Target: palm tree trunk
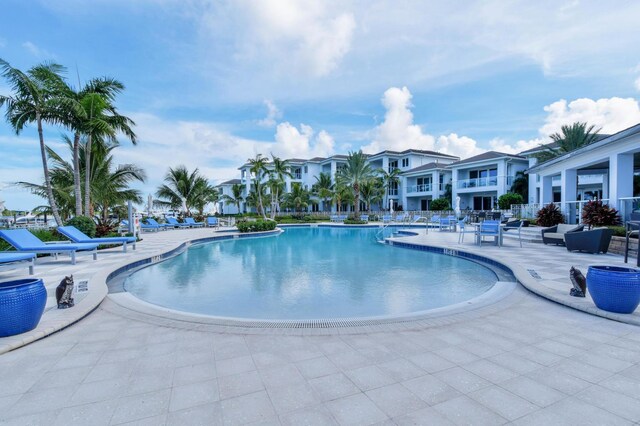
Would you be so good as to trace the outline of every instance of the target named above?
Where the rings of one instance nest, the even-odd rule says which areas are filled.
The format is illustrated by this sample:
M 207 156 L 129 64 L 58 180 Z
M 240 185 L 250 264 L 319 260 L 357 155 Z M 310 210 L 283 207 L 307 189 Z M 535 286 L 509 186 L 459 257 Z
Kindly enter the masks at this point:
M 40 114 L 38 113 L 36 118 L 39 138 L 40 144 L 41 155 L 45 180 L 46 191 L 48 200 L 55 220 L 58 226 L 62 226 L 63 224 L 58 211 L 57 205 L 54 198 L 50 175 L 48 165 L 46 153 L 46 149 L 43 134 L 42 122 Z
M 359 202 L 360 200 L 360 195 L 358 190 L 354 191 L 355 194 L 354 199 L 355 199 L 354 204 L 355 204 L 354 213 L 355 219 L 358 220 L 360 216 L 359 212 L 360 210 Z
M 75 202 L 75 216 L 82 216 L 82 195 L 80 179 L 79 147 L 80 143 L 80 133 L 76 132 L 74 136 L 73 149 L 73 170 Z
M 91 154 L 92 138 L 89 134 L 85 150 L 85 198 L 84 202 L 85 206 L 84 208 L 85 216 L 91 217 L 90 210 L 90 196 L 91 162 Z

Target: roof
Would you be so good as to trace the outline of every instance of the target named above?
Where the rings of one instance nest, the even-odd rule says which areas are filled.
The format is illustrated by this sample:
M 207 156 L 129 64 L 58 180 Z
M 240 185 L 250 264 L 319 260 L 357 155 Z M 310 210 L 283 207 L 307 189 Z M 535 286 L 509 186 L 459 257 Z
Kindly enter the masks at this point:
M 324 157 L 314 157 L 307 161 L 312 162 L 318 162 L 326 160 L 326 158 Z
M 229 185 L 238 184 L 242 183 L 240 179 L 232 179 L 218 184 L 218 186 L 223 185 Z
M 448 165 L 446 164 L 440 164 L 435 162 L 431 162 L 411 169 L 406 171 L 402 172 L 402 174 L 407 174 L 422 171 L 437 169 L 443 169 Z
M 290 158 L 292 159 L 288 159 L 285 161 L 292 163 L 303 163 L 307 161 L 306 159 Z
M 405 155 L 411 153 L 415 153 L 427 155 L 431 155 L 450 158 L 455 159 L 459 159 L 459 157 L 434 151 L 427 150 L 411 149 L 406 150 L 402 151 L 384 150 L 370 156 L 373 157 L 384 154 L 401 155 Z
M 640 123 L 612 135 L 603 135 L 604 137 L 590 144 L 577 149 L 560 156 L 534 166 L 527 171 L 534 173 L 544 167 L 555 164 L 564 160 L 581 154 L 587 151 L 614 143 L 618 141 L 636 134 L 640 134 Z
M 522 160 L 525 160 L 525 157 L 519 156 L 520 155 L 511 154 L 495 151 L 487 151 L 487 152 L 471 157 L 465 159 L 451 164 L 447 165 L 447 167 L 453 167 L 465 164 L 484 161 L 488 160 L 504 158 L 510 158 Z
M 520 152 L 519 155 L 528 155 L 537 153 L 547 149 L 553 149 L 559 146 L 558 142 L 552 142 L 547 144 L 540 144 L 539 146 Z M 612 135 L 605 134 L 598 134 L 594 142 L 602 140 Z

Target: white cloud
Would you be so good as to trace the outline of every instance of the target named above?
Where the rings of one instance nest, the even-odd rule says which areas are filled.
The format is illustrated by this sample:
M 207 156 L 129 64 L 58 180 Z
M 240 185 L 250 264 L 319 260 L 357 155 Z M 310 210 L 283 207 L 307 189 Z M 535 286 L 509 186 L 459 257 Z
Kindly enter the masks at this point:
M 640 107 L 636 99 L 613 97 L 595 100 L 584 98 L 577 99 L 568 103 L 563 98 L 543 108 L 548 114 L 543 125 L 540 130 L 540 134 L 544 137 L 560 131 L 562 125 L 569 125 L 575 122 L 585 122 L 600 128 L 602 134 L 612 134 L 634 125 L 640 122 Z
M 46 50 L 41 48 L 32 42 L 31 41 L 27 41 L 22 44 L 22 47 L 26 49 L 29 53 L 39 59 L 44 58 L 55 58 L 54 54 Z
M 282 113 L 274 103 L 270 100 L 264 100 L 264 104 L 266 105 L 267 109 L 267 116 L 263 119 L 257 121 L 257 125 L 264 127 L 274 127 L 276 124 L 276 120 L 282 117 Z
M 496 138 L 489 141 L 489 145 L 492 150 L 512 154 L 517 154 L 524 151 L 534 148 L 551 141 L 541 138 L 537 138 L 529 140 L 520 140 L 512 144 L 508 143 L 502 139 Z
M 325 131 L 321 131 L 315 138 L 313 129 L 305 124 L 301 124 L 299 129 L 287 122 L 281 123 L 277 126 L 275 138 L 276 143 L 272 150 L 277 155 L 287 158 L 309 158 L 317 156 L 325 157 L 334 153 L 334 139 Z
M 474 156 L 482 153 L 486 151 L 486 149 L 480 148 L 475 140 L 466 136 L 459 136 L 454 133 L 450 133 L 452 134 L 439 136 L 437 140 L 436 150 L 440 152 L 460 157 L 462 159 Z
M 638 77 L 634 82 L 634 86 L 637 91 L 640 91 L 640 77 Z

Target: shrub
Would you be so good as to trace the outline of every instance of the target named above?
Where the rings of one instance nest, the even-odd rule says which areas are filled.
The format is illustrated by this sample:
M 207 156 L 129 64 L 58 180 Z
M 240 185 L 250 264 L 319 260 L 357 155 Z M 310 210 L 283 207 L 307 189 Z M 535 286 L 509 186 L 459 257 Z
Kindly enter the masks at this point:
M 88 236 L 92 238 L 96 236 L 96 225 L 93 219 L 83 216 L 78 216 L 70 219 L 64 224 L 68 226 L 73 226 Z
M 258 232 L 269 231 L 275 229 L 277 224 L 275 221 L 267 220 L 259 220 L 255 221 L 240 221 L 236 222 L 236 226 L 241 233 L 254 232 Z
M 499 208 L 503 210 L 507 210 L 511 208 L 511 205 L 516 204 L 524 204 L 524 200 L 521 194 L 514 193 L 505 193 L 499 197 L 498 202 Z
M 432 201 L 431 200 L 430 206 L 430 210 L 436 211 L 449 210 L 451 209 L 450 201 L 445 198 L 439 198 Z
M 622 237 L 626 237 L 626 230 L 624 226 L 606 226 L 610 229 L 614 231 L 614 236 Z M 633 234 L 629 237 L 637 239 L 639 235 L 635 234 Z
M 368 223 L 362 220 L 357 220 L 354 218 L 349 218 L 344 221 L 344 224 L 354 224 L 358 225 L 365 224 Z
M 592 200 L 585 204 L 582 210 L 582 222 L 590 227 L 612 226 L 619 225 L 621 222 L 620 217 L 616 209 L 611 207 L 599 200 Z
M 536 223 L 540 226 L 549 227 L 564 223 L 564 217 L 559 208 L 555 204 L 551 203 L 538 211 Z

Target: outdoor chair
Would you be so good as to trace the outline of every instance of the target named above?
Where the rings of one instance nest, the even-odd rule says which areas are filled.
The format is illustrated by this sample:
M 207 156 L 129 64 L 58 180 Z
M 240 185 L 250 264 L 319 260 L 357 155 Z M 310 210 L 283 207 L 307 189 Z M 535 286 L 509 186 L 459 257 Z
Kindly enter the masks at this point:
M 480 224 L 478 232 L 478 244 L 481 245 L 485 237 L 490 237 L 494 238 L 496 246 L 502 246 L 501 235 L 500 222 L 492 220 L 485 220 Z
M 141 224 L 141 229 L 144 230 L 165 230 L 172 227 L 167 224 L 162 224 L 158 223 L 155 219 L 151 218 L 146 218 L 146 220 L 147 224 Z
M 555 226 L 546 228 L 541 230 L 542 239 L 544 244 L 565 245 L 565 237 L 567 233 L 580 232 L 584 230 L 584 225 L 574 225 L 560 224 Z
M 338 215 L 338 222 L 340 223 L 344 223 L 345 220 L 347 220 L 348 215 Z
M 430 220 L 430 223 L 434 224 L 438 226 L 440 226 L 441 215 L 436 214 L 432 216 Z
M 451 231 L 455 226 L 456 222 L 456 219 L 454 215 L 450 215 L 445 218 L 441 218 L 439 221 L 439 227 L 440 231 L 441 231 L 446 228 Z
M 564 241 L 568 251 L 578 251 L 596 254 L 600 252 L 607 253 L 611 239 L 613 235 L 613 230 L 606 228 L 600 228 L 591 230 L 579 232 L 572 232 L 564 234 Z
M 367 214 L 363 214 L 361 215 L 360 216 L 360 220 L 365 221 L 363 222 L 368 222 L 369 220 L 369 215 Z
M 182 222 L 178 222 L 177 219 L 176 219 L 172 217 L 166 217 L 167 224 L 175 228 L 187 228 L 191 226 L 187 223 Z
M 21 267 L 28 266 L 30 275 L 34 275 L 34 267 L 35 263 L 36 255 L 35 253 L 27 253 L 5 252 L 0 252 L 0 271 L 20 268 Z
M 466 224 L 465 218 L 457 222 L 458 232 L 458 243 L 460 244 L 464 242 L 464 234 L 469 233 L 474 234 L 474 236 L 476 232 L 476 228 L 470 225 Z
M 330 217 L 330 221 L 333 222 L 337 223 L 339 218 L 338 215 L 331 215 Z
M 206 222 L 207 227 L 211 227 L 218 228 L 220 225 L 220 223 L 217 217 L 207 217 Z
M 184 219 L 184 222 L 190 226 L 191 227 L 202 227 L 204 226 L 204 222 L 195 222 L 194 218 L 188 217 Z
M 13 229 L 11 230 L 0 230 L 0 238 L 2 238 L 10 244 L 20 252 L 26 252 L 42 254 L 52 254 L 57 260 L 57 255 L 63 253 L 68 253 L 71 257 L 72 264 L 76 265 L 76 252 L 86 251 L 92 254 L 95 261 L 97 258 L 97 243 L 52 243 L 48 244 L 42 241 L 37 237 L 26 229 Z
M 383 215 L 382 218 L 382 222 L 385 223 L 390 223 L 392 220 L 392 216 L 390 215 Z
M 523 221 L 521 220 L 517 220 L 513 221 L 509 221 L 504 224 L 502 231 L 505 232 L 517 233 L 520 246 L 522 248 L 521 229 L 523 226 Z
M 127 244 L 131 244 L 134 251 L 136 247 L 136 237 L 115 237 L 93 238 L 88 236 L 73 226 L 62 226 L 57 228 L 57 231 L 68 238 L 75 243 L 96 243 L 100 245 L 122 244 L 123 252 L 127 252 Z

